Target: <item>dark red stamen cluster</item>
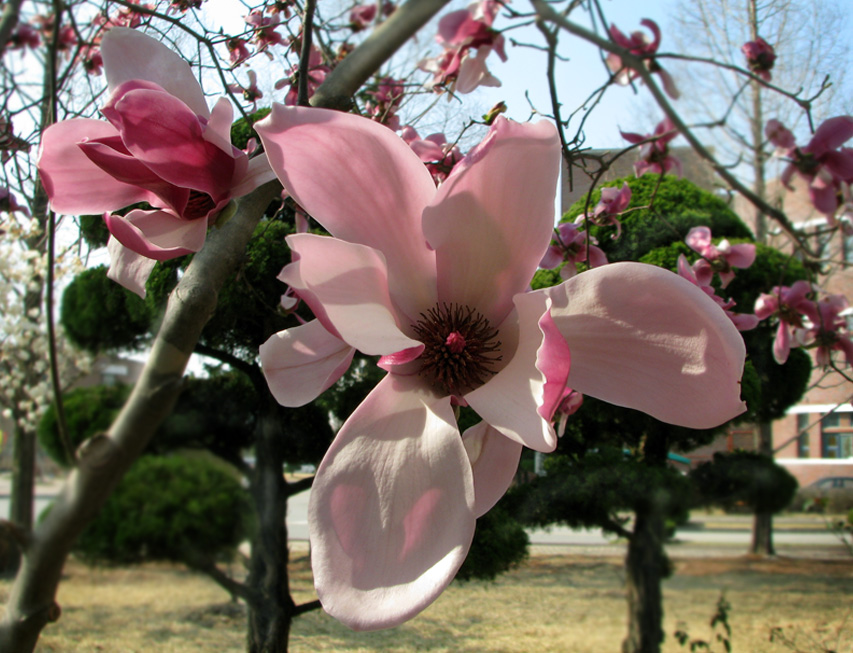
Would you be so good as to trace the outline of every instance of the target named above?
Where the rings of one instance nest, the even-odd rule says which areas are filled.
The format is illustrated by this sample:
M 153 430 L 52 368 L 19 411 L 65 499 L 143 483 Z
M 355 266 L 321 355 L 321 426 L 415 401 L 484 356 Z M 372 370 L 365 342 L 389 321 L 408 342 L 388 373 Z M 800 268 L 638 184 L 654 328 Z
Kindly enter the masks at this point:
M 502 357 L 495 352 L 500 351 L 501 343 L 497 338 L 498 331 L 492 327 L 487 319 L 470 307 L 453 304 L 438 304 L 433 308 L 421 315 L 421 319 L 412 327 L 418 338 L 424 345 L 424 351 L 419 359 L 422 363 L 420 374 L 426 377 L 436 386 L 449 394 L 461 395 L 483 384 L 497 370 L 491 369 Z
M 211 196 L 200 191 L 195 190 L 191 190 L 189 196 L 183 215 L 184 219 L 192 220 L 204 217 L 215 207 L 215 203 Z

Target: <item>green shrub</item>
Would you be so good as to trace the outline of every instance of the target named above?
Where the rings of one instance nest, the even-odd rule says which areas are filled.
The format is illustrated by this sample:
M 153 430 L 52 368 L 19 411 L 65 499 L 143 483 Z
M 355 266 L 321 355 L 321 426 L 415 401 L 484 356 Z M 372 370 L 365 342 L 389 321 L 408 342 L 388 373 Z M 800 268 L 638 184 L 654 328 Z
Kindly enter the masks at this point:
M 499 575 L 518 565 L 527 557 L 528 551 L 529 539 L 523 527 L 499 504 L 477 520 L 476 530 L 469 553 L 456 576 L 457 580 L 466 581 L 474 579 L 481 580 L 493 580 Z
M 234 474 L 229 473 L 223 464 L 205 457 L 169 456 L 144 456 L 135 463 L 116 488 L 97 517 L 86 529 L 76 543 L 75 550 L 85 561 L 123 564 L 154 560 L 191 561 L 196 555 L 215 557 L 232 552 L 249 534 L 249 506 L 247 493 Z

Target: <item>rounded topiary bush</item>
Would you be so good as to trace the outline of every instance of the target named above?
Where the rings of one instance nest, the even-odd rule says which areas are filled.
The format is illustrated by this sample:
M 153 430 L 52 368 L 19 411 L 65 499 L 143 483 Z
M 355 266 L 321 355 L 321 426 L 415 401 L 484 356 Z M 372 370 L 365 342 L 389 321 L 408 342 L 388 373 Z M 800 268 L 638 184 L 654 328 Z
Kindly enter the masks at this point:
M 63 402 L 70 447 L 75 450 L 85 441 L 98 433 L 107 431 L 129 395 L 131 387 L 123 385 L 106 386 L 100 385 L 74 389 L 63 395 Z M 37 426 L 37 437 L 42 448 L 54 462 L 67 469 L 70 465 L 68 453 L 60 438 L 55 407 L 52 402 Z
M 475 580 L 493 580 L 499 575 L 518 565 L 525 560 L 528 554 L 529 539 L 521 524 L 509 514 L 505 508 L 499 504 L 477 520 L 475 533 L 469 553 L 456 575 L 456 579 L 462 581 Z
M 155 560 L 192 562 L 196 557 L 211 558 L 232 552 L 248 535 L 249 525 L 247 516 L 250 512 L 247 492 L 241 485 L 235 474 L 230 473 L 224 465 L 206 458 L 173 455 L 169 456 L 144 456 L 137 461 L 121 481 L 97 517 L 80 536 L 75 547 L 76 552 L 87 561 L 124 564 Z

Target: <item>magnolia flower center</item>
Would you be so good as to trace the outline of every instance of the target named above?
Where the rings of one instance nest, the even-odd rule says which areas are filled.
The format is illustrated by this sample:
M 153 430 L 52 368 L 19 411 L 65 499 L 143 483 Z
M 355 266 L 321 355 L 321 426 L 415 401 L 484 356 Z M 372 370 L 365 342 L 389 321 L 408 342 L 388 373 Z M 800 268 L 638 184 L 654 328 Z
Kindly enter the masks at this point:
M 496 372 L 492 367 L 501 360 L 500 353 L 501 341 L 497 340 L 498 330 L 493 328 L 487 319 L 470 307 L 443 303 L 421 314 L 421 319 L 411 327 L 425 347 L 419 359 L 422 364 L 419 374 L 427 379 L 436 387 L 449 394 L 459 396 L 481 385 Z
M 191 220 L 206 217 L 215 206 L 215 202 L 210 195 L 196 190 L 190 190 L 188 200 L 183 215 L 184 219 Z

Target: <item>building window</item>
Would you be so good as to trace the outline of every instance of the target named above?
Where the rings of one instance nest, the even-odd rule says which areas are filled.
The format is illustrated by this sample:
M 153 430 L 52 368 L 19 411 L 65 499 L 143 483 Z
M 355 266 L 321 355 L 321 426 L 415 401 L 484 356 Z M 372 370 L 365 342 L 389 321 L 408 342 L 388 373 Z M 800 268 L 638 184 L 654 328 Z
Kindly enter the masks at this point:
M 797 415 L 797 431 L 798 435 L 797 440 L 797 454 L 798 458 L 810 458 L 810 439 L 809 426 L 811 415 L 807 413 L 801 413 Z
M 844 236 L 843 243 L 843 251 L 844 261 L 848 263 L 853 263 L 853 234 L 849 234 Z
M 827 415 L 821 419 L 821 449 L 823 458 L 853 458 L 853 413 L 840 413 L 836 412 Z

